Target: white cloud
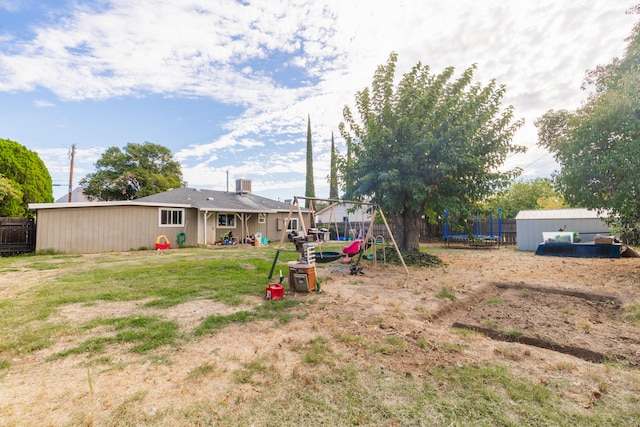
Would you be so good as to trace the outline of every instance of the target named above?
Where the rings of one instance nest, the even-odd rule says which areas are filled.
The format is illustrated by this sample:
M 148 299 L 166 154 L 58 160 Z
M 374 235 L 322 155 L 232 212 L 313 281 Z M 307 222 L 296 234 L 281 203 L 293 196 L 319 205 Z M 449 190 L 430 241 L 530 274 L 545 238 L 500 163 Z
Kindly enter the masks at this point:
M 187 165 L 186 178 L 189 182 L 220 182 L 221 172 L 210 167 L 227 153 L 242 152 L 242 159 L 234 173 L 242 174 L 243 159 L 265 159 L 264 150 L 272 150 L 258 174 L 304 173 L 304 158 L 299 150 L 306 131 L 306 115 L 311 115 L 315 153 L 317 170 L 326 170 L 331 131 L 335 132 L 338 149 L 341 143 L 337 128 L 345 104 L 353 105 L 355 92 L 369 85 L 376 67 L 386 61 L 391 50 L 399 53 L 398 74 L 405 72 L 419 60 L 428 65 L 435 74 L 447 66 L 455 66 L 458 73 L 475 62 L 479 65 L 475 76 L 484 83 L 493 78 L 507 86 L 505 104 L 514 104 L 516 117 L 526 117 L 526 124 L 516 137 L 518 144 L 535 145 L 534 119 L 550 108 L 576 108 L 586 95 L 578 89 L 585 71 L 623 54 L 624 41 L 636 18 L 623 13 L 635 3 L 604 0 L 527 0 L 513 1 L 493 0 L 423 1 L 265 0 L 240 2 L 224 0 L 116 0 L 76 5 L 61 20 L 34 29 L 35 37 L 0 49 L 0 91 L 30 91 L 46 87 L 62 100 L 102 99 L 153 94 L 210 98 L 224 104 L 239 106 L 244 110 L 221 125 L 226 133 L 206 143 L 188 146 L 176 151 L 176 158 Z M 297 73 L 300 80 L 289 84 L 279 80 L 277 73 Z M 518 166 L 530 163 L 537 157 L 532 153 L 518 158 Z M 8 8 L 14 3 L 0 0 L 0 7 Z M 53 106 L 43 101 L 35 101 L 38 107 Z
M 24 44 L 19 54 L 3 55 L 0 63 L 5 75 L 0 87 L 24 90 L 40 85 L 48 88 L 64 99 L 98 99 L 140 93 L 179 93 L 207 96 L 227 102 L 250 105 L 278 87 L 266 77 L 246 74 L 247 66 L 242 66 L 238 72 L 233 67 L 254 59 L 264 59 L 273 51 L 292 52 L 300 48 L 297 31 L 306 31 L 307 25 L 295 12 L 295 6 L 284 2 L 259 2 L 251 8 L 236 2 L 166 1 L 143 0 L 134 2 L 118 0 L 113 2 L 109 8 L 93 10 L 81 5 L 69 18 L 51 26 L 37 29 L 35 38 Z
M 232 132 L 215 141 L 205 144 L 194 144 L 175 153 L 174 154 L 175 159 L 179 161 L 184 161 L 193 158 L 200 160 L 208 156 L 209 161 L 215 160 L 218 156 L 214 153 L 222 151 L 233 152 L 264 146 L 264 142 L 245 138 L 238 137 Z
M 10 12 L 16 12 L 20 10 L 24 5 L 26 1 L 27 0 L 0 0 L 0 9 L 2 9 L 6 10 Z
M 56 104 L 49 101 L 41 100 L 36 100 L 35 99 L 34 104 L 37 108 L 47 108 L 54 107 L 57 105 Z

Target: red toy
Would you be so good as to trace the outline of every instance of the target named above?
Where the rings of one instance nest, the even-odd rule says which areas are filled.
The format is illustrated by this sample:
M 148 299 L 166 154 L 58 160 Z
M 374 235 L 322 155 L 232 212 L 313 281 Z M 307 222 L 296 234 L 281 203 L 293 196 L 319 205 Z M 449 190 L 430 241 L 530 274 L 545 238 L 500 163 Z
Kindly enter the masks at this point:
M 170 249 L 171 245 L 168 239 L 165 235 L 160 235 L 162 236 L 158 236 L 156 240 L 155 245 L 156 250 L 161 250 Z
M 363 241 L 362 239 L 355 239 L 350 245 L 343 247 L 342 251 L 345 255 L 344 263 L 345 262 L 346 263 L 350 262 L 350 256 L 356 255 L 360 252 Z
M 273 300 L 282 298 L 284 294 L 284 288 L 282 285 L 278 284 L 270 284 L 265 290 L 265 298 L 269 300 Z

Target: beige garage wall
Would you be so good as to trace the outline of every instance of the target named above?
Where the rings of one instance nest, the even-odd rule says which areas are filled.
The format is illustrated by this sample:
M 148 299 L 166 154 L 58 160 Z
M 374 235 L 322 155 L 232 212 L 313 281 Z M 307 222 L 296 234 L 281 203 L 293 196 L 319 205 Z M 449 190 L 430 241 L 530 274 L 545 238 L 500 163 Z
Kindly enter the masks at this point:
M 72 207 L 61 209 L 38 209 L 36 221 L 37 227 L 36 250 L 53 250 L 66 253 L 94 253 L 118 251 L 127 251 L 144 247 L 153 248 L 157 235 L 166 235 L 173 245 L 177 245 L 177 234 L 184 231 L 187 239 L 185 245 L 197 245 L 197 211 L 193 209 L 185 209 L 185 226 L 175 227 L 159 227 L 158 206 L 97 206 L 95 207 Z

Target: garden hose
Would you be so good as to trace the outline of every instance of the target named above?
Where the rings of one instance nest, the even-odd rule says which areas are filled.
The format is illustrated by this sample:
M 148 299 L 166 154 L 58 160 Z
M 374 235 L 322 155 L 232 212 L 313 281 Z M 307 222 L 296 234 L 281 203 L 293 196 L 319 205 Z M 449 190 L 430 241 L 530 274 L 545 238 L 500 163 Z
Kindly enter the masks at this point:
M 177 234 L 177 241 L 179 245 L 183 245 L 186 241 L 186 234 L 183 232 L 181 232 Z

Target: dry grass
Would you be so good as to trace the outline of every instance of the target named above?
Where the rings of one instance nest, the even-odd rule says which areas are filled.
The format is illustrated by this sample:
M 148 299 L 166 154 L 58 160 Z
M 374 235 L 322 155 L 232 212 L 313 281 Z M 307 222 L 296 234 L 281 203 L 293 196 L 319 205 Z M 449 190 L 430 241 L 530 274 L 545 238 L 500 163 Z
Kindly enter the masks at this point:
M 186 426 L 223 425 L 338 425 L 391 426 L 418 425 L 635 425 L 640 417 L 640 376 L 637 369 L 615 364 L 595 364 L 547 350 L 511 343 L 497 342 L 475 333 L 452 329 L 439 313 L 453 303 L 465 310 L 465 299 L 488 281 L 511 278 L 538 283 L 571 283 L 571 266 L 559 259 L 541 259 L 504 248 L 497 251 L 470 251 L 434 249 L 445 261 L 445 267 L 412 270 L 410 277 L 393 267 L 365 267 L 365 276 L 351 277 L 334 271 L 339 265 L 320 266 L 323 294 L 287 294 L 286 300 L 266 302 L 262 297 L 273 250 L 252 250 L 250 254 L 223 250 L 180 250 L 156 258 L 153 253 L 3 260 L 0 267 L 8 273 L 0 283 L 2 315 L 16 306 L 27 310 L 6 334 L 29 334 L 13 341 L 27 344 L 29 336 L 38 337 L 39 346 L 5 347 L 0 354 L 0 425 Z M 150 293 L 128 300 L 62 302 L 58 305 L 29 305 L 45 298 L 42 289 L 59 285 L 61 276 L 76 275 L 78 288 L 95 289 L 95 277 L 82 283 L 80 276 L 96 266 L 117 268 L 122 278 L 129 265 L 140 274 L 131 281 L 147 280 L 137 267 L 157 262 L 155 269 L 165 279 L 188 283 L 191 294 L 163 293 L 161 305 L 149 305 Z M 113 337 L 132 328 L 156 328 L 164 322 L 173 323 L 171 341 L 141 352 L 130 351 L 139 341 L 107 341 L 104 348 L 55 357 L 96 337 Z M 206 272 L 190 281 L 188 272 L 168 269 L 173 261 L 204 263 L 229 256 L 236 262 L 248 289 L 239 300 L 230 291 L 234 273 Z M 591 266 L 579 260 L 575 267 L 599 272 L 590 276 L 591 286 L 611 290 L 613 277 L 620 277 L 619 289 L 633 295 L 633 282 L 621 279 L 638 270 L 636 264 L 626 261 L 615 264 L 597 261 Z M 207 299 L 224 276 L 224 302 Z M 455 289 L 455 299 L 438 293 Z M 108 287 L 110 278 L 106 274 L 99 286 Z M 485 300 L 485 304 L 503 304 L 496 300 Z M 511 331 L 515 342 L 521 331 Z M 204 289 L 193 287 L 201 280 Z M 34 271 L 47 272 L 38 278 Z M 627 265 L 628 272 L 616 270 Z

